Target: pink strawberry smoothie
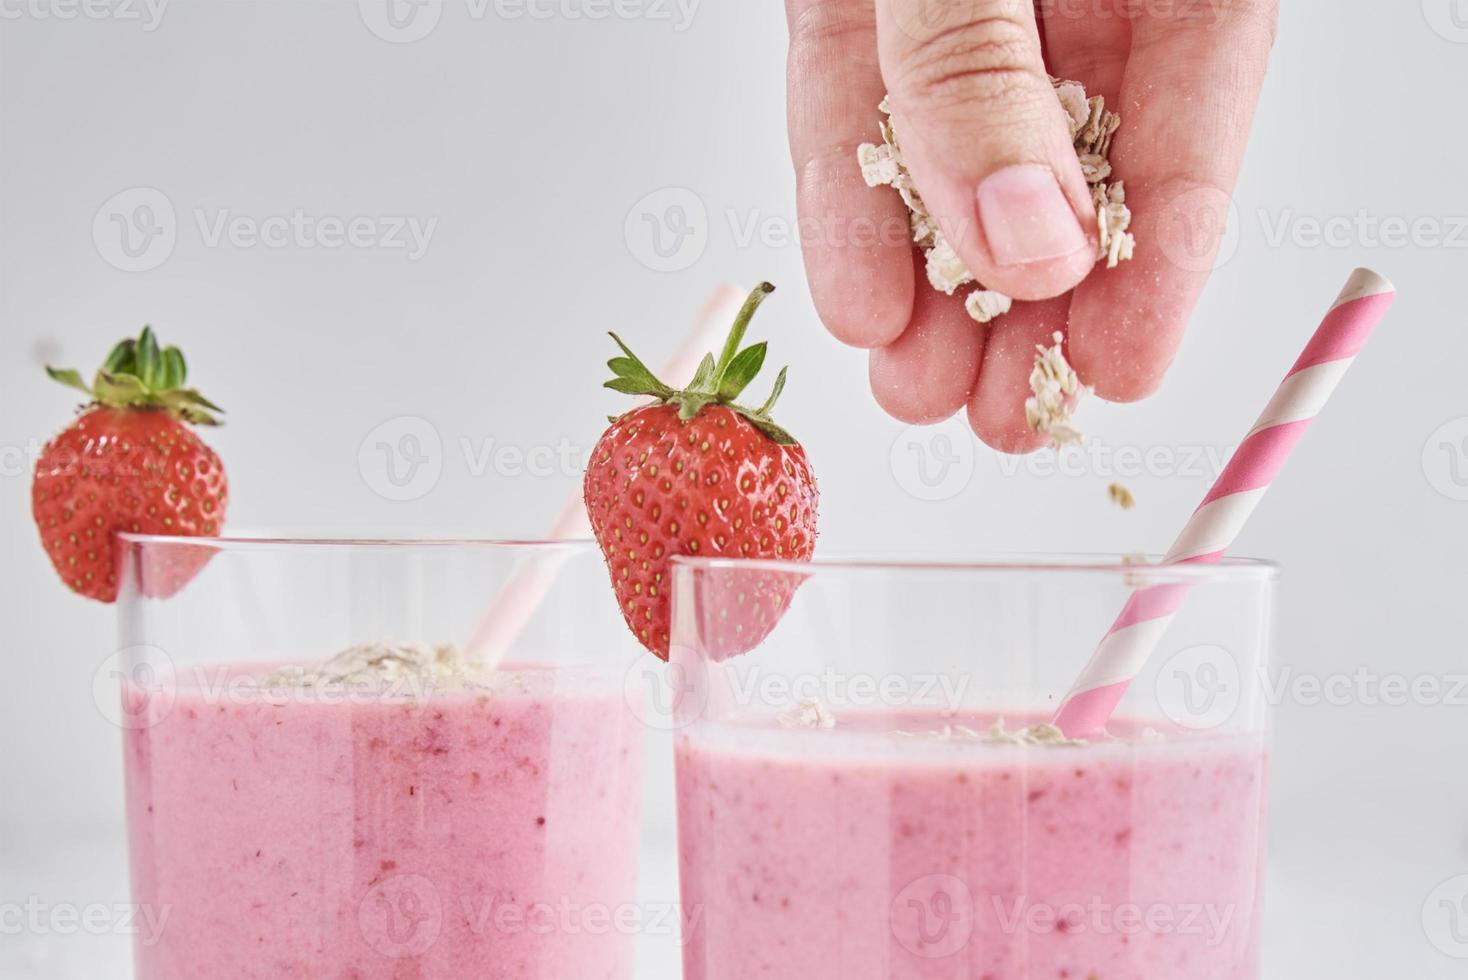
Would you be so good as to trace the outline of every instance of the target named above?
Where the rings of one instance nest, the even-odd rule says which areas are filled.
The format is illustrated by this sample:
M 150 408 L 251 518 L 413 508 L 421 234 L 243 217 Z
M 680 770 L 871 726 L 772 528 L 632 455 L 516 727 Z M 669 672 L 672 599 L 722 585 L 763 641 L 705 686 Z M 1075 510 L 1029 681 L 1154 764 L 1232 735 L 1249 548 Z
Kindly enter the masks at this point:
M 631 978 L 632 938 L 605 923 L 635 898 L 641 730 L 617 687 L 562 669 L 501 670 L 489 684 L 401 695 L 342 698 L 303 688 L 249 694 L 226 687 L 216 667 L 205 682 L 183 680 L 128 694 L 146 723 L 127 732 L 125 744 L 131 863 L 136 902 L 169 912 L 160 940 L 135 952 L 139 980 L 286 978 L 325 980 L 501 978 Z M 233 667 L 229 677 L 260 677 L 262 668 Z
M 682 891 L 685 907 L 702 913 L 685 947 L 685 980 L 750 980 L 775 977 L 827 980 L 1249 980 L 1257 979 L 1266 761 L 1260 740 L 1151 733 L 1086 745 L 999 744 L 984 735 L 992 720 L 839 713 L 834 729 L 801 731 L 706 724 L 680 735 L 677 751 Z

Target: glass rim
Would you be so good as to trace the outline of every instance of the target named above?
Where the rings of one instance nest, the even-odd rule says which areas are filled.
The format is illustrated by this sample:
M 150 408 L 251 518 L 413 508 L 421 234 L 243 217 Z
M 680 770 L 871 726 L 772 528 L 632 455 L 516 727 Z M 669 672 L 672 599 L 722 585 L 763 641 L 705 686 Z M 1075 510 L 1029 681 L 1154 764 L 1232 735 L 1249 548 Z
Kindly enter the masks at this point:
M 1213 562 L 1166 562 L 1162 555 L 1123 555 L 1091 553 L 994 552 L 959 557 L 825 556 L 808 561 L 689 556 L 672 556 L 673 567 L 701 573 L 732 569 L 755 569 L 780 573 L 831 574 L 848 573 L 1010 575 L 1018 574 L 1131 576 L 1144 578 L 1148 583 L 1163 581 L 1208 582 L 1239 581 L 1271 582 L 1278 579 L 1282 568 L 1276 560 L 1228 556 Z
M 208 548 L 214 550 L 326 550 L 336 548 L 372 548 L 392 550 L 428 549 L 469 549 L 490 551 L 561 552 L 579 552 L 591 549 L 596 543 L 589 538 L 543 539 L 377 536 L 343 534 L 337 537 L 326 533 L 290 533 L 237 531 L 221 536 L 176 535 L 118 532 L 117 537 L 124 545 L 144 547 L 162 546 Z

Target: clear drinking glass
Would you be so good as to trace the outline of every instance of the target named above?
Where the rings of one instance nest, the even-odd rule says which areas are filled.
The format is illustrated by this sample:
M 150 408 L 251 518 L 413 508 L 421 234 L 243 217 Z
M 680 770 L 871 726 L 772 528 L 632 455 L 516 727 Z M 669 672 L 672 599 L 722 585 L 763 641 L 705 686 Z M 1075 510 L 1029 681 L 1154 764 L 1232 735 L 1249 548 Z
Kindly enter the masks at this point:
M 162 925 L 135 944 L 139 980 L 187 978 L 632 978 L 632 935 L 615 927 L 617 911 L 635 903 L 642 726 L 625 699 L 623 679 L 639 650 L 620 620 L 598 551 L 590 544 L 165 538 L 126 535 L 120 607 L 121 673 L 130 853 L 135 902 Z
M 685 944 L 685 980 L 909 980 L 1252 980 L 1257 977 L 1266 796 L 1266 698 L 1257 678 L 1266 661 L 1276 568 L 1260 561 L 1165 567 L 1096 558 L 1023 558 L 960 565 L 676 561 L 673 633 L 681 887 L 685 919 L 695 925 Z M 1077 744 L 1060 743 L 1049 719 L 1135 588 L 1186 585 L 1188 597 L 1106 729 Z

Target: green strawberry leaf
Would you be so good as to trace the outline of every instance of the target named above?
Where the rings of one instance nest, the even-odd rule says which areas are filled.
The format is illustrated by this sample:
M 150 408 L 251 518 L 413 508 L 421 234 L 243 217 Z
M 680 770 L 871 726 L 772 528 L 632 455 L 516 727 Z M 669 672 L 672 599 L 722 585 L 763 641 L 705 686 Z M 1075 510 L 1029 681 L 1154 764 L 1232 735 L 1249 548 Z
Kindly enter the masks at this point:
M 151 327 L 145 326 L 138 341 L 135 354 L 136 360 L 136 376 L 147 389 L 159 389 L 162 372 L 162 357 Z
M 715 393 L 714 381 L 717 368 L 712 354 L 706 354 L 700 363 L 691 382 L 685 391 L 690 394 L 701 395 L 711 395 Z
M 93 394 L 92 389 L 86 385 L 80 373 L 72 369 L 59 369 L 48 366 L 45 369 L 49 377 L 58 382 L 83 392 L 89 395 Z
M 636 381 L 625 378 L 614 378 L 604 383 L 604 387 L 627 395 L 644 395 L 648 393 L 644 385 Z
M 112 374 L 103 370 L 99 370 L 94 380 L 93 389 L 99 401 L 108 404 L 134 406 L 148 404 L 151 392 L 139 377 L 128 374 Z
M 167 403 L 177 403 L 183 405 L 195 406 L 223 413 L 224 409 L 210 401 L 195 389 L 180 388 L 163 393 L 160 398 Z
M 181 351 L 176 347 L 169 347 L 162 351 L 162 370 L 161 387 L 165 390 L 182 388 L 187 378 L 187 366 Z
M 130 338 L 122 341 L 115 345 L 104 364 L 102 368 L 110 373 L 134 373 L 136 341 Z
M 758 410 L 756 414 L 762 417 L 768 417 L 784 389 L 787 379 L 788 367 L 782 367 L 777 376 L 772 392 L 764 404 Z
M 740 410 L 740 414 L 767 436 L 779 445 L 794 445 L 798 442 L 789 432 L 773 422 L 769 418 L 757 415 L 746 410 Z
M 767 343 L 761 342 L 739 352 L 727 366 L 718 384 L 718 398 L 726 402 L 736 399 L 757 375 L 763 366 L 767 349 Z

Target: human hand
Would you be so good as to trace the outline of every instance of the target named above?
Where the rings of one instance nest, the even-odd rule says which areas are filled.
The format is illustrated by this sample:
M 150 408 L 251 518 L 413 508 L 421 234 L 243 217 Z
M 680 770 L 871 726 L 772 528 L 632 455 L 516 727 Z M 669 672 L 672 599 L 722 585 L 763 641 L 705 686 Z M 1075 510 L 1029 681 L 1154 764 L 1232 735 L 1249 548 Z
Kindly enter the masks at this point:
M 1218 235 L 1200 258 L 1183 217 L 1201 208 L 1224 205 L 1235 184 L 1273 39 L 1278 0 L 786 0 L 790 32 L 788 112 L 801 225 L 823 230 L 803 239 L 807 271 L 817 311 L 838 340 L 870 350 L 870 381 L 876 399 L 890 415 L 915 424 L 942 421 L 966 406 L 971 427 L 987 444 L 1007 452 L 1031 452 L 1050 441 L 1026 424 L 1024 408 L 1036 346 L 1062 330 L 1070 363 L 1100 397 L 1120 402 L 1143 398 L 1159 385 L 1210 270 Z M 969 318 L 961 300 L 932 290 L 908 233 L 907 208 L 889 187 L 868 188 L 855 161 L 858 144 L 877 141 L 878 103 L 889 93 L 906 163 L 925 203 L 966 266 L 984 286 L 1024 301 L 986 325 Z M 1077 80 L 1123 116 L 1110 153 L 1114 179 L 1124 180 L 1137 244 L 1134 259 L 1089 278 L 1097 253 L 1095 210 L 1049 76 Z

